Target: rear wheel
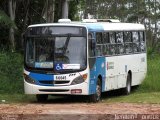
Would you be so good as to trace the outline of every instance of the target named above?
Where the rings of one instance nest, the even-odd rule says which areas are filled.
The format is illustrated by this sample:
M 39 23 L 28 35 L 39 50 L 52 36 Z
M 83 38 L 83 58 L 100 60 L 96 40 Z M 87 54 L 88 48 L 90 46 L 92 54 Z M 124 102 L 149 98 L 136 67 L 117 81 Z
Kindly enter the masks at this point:
M 126 87 L 124 89 L 124 93 L 125 95 L 129 95 L 131 91 L 131 77 L 130 73 L 128 73 L 127 78 Z
M 94 102 L 95 103 L 100 101 L 101 99 L 101 91 L 102 93 L 101 82 L 99 78 L 97 81 L 96 89 L 96 93 L 92 95 L 89 96 L 90 100 L 90 102 Z
M 48 98 L 48 95 L 44 94 L 37 94 L 36 97 L 38 102 L 46 102 Z

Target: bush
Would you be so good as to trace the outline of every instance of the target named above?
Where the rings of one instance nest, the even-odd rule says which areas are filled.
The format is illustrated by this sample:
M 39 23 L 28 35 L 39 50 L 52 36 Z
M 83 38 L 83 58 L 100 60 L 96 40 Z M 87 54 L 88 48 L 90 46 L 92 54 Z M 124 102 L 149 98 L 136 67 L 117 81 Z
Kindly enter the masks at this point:
M 23 57 L 22 55 L 18 53 L 4 52 L 0 52 L 0 94 L 6 93 L 10 94 L 15 93 L 23 93 L 23 79 L 22 75 L 23 67 Z
M 160 92 L 160 55 L 158 54 L 154 54 L 150 55 L 149 53 L 148 57 L 147 66 L 148 70 L 147 68 L 147 75 L 145 79 L 140 87 L 141 91 L 146 92 Z

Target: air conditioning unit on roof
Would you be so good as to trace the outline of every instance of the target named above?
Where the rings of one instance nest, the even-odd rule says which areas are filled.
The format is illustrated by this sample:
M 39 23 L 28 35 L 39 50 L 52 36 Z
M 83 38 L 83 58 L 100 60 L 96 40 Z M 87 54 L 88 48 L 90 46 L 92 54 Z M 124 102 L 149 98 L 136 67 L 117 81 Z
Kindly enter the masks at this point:
M 71 20 L 69 19 L 60 19 L 59 18 L 58 23 L 71 23 Z
M 98 21 L 95 19 L 83 19 L 82 23 L 83 22 L 88 23 L 94 23 Z

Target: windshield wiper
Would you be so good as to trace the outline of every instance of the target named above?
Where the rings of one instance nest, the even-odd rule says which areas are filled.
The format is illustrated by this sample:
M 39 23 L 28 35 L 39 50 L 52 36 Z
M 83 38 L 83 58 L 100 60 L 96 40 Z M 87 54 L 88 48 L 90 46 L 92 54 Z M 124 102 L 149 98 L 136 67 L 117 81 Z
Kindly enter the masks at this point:
M 63 54 L 65 54 L 68 47 L 69 42 L 71 35 L 72 34 L 68 34 L 65 44 L 63 48 Z

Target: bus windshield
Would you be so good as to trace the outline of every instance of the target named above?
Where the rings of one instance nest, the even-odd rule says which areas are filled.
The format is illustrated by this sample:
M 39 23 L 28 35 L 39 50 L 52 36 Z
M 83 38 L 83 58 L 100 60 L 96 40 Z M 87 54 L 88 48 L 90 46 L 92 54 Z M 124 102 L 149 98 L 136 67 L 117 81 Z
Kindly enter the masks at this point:
M 60 72 L 70 71 L 83 70 L 86 68 L 87 54 L 86 46 L 87 47 L 86 37 L 81 35 L 65 34 L 58 34 L 60 35 L 44 36 L 35 36 L 29 37 L 31 36 L 26 37 L 26 50 L 25 61 L 26 67 L 33 68 L 31 69 L 48 70 L 52 70 Z

